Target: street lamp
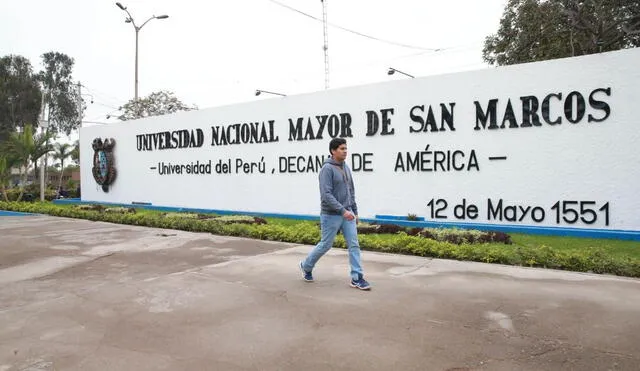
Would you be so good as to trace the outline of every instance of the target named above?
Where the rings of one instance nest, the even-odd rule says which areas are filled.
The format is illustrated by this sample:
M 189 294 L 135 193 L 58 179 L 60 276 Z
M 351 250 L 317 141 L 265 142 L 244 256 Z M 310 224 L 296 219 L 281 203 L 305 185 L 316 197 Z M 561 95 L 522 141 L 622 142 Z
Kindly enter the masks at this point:
M 415 77 L 411 75 L 401 71 L 394 68 L 390 67 L 388 71 L 388 75 L 392 75 L 396 72 L 397 72 L 404 75 L 409 76 L 407 77 L 415 78 Z
M 273 94 L 273 95 L 286 96 L 285 94 L 284 94 L 273 92 L 258 89 L 255 91 L 255 95 L 258 96 L 262 93 Z
M 134 97 L 136 101 L 138 98 L 138 39 L 139 31 L 150 21 L 154 19 L 166 19 L 170 16 L 167 15 L 153 16 L 146 20 L 141 26 L 137 26 L 134 19 L 128 11 L 127 7 L 123 6 L 120 2 L 116 2 L 116 4 L 119 8 L 127 13 L 128 17 L 125 21 L 127 23 L 131 23 L 135 30 L 135 95 Z
M 39 172 L 40 180 L 40 198 L 41 202 L 45 202 L 45 178 L 44 173 L 45 175 L 46 158 L 48 154 L 44 154 L 41 158 L 40 163 L 40 174 Z M 42 133 L 46 133 L 46 130 L 49 125 L 49 121 L 44 119 L 44 105 L 43 103 L 41 110 L 41 115 L 39 125 L 42 129 Z M 48 147 L 48 137 L 45 145 Z M 44 103 L 44 98 L 43 101 Z

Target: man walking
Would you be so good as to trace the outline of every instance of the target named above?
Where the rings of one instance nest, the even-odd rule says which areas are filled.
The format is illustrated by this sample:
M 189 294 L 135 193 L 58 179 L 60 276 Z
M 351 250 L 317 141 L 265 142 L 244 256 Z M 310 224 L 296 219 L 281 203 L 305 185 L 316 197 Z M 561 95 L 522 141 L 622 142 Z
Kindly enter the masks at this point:
M 369 290 L 371 285 L 364 279 L 360 259 L 360 248 L 357 235 L 358 212 L 355 197 L 355 190 L 351 173 L 345 162 L 347 155 L 347 149 L 346 140 L 342 138 L 335 138 L 330 141 L 329 147 L 331 158 L 326 159 L 319 173 L 319 184 L 321 199 L 321 240 L 299 265 L 305 281 L 313 281 L 312 271 L 319 259 L 332 247 L 334 239 L 338 231 L 342 230 L 348 249 L 351 272 L 351 286 L 363 290 Z

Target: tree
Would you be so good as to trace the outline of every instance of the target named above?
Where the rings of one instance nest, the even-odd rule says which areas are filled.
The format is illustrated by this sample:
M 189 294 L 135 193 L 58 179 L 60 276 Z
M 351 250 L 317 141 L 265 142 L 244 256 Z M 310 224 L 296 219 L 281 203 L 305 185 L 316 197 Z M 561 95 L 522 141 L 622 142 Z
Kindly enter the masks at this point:
M 38 163 L 41 157 L 47 155 L 53 151 L 54 149 L 53 145 L 48 142 L 56 136 L 52 133 L 42 132 L 34 135 L 34 141 L 33 152 L 31 157 L 34 167 L 34 176 L 37 177 L 39 168 Z
M 483 59 L 490 64 L 508 65 L 590 54 L 640 46 L 640 0 L 509 0 L 503 13 L 497 33 L 486 37 L 483 50 Z
M 7 145 L 7 142 L 3 142 L 0 146 L 0 189 L 5 201 L 9 201 L 8 196 L 6 190 L 9 184 L 11 177 L 11 169 L 13 168 L 17 161 L 16 157 L 11 153 Z
M 0 189 L 5 201 L 9 201 L 8 196 L 6 190 L 8 182 L 10 178 L 10 168 L 6 155 L 0 153 Z
M 54 155 L 55 159 L 60 161 L 60 172 L 58 189 L 60 190 L 62 185 L 62 180 L 64 173 L 64 168 L 65 160 L 71 155 L 73 148 L 70 144 L 66 143 L 56 143 Z
M 21 128 L 28 123 L 34 124 L 38 122 L 38 118 L 41 107 L 41 91 L 37 76 L 34 72 L 29 60 L 21 56 L 10 55 L 0 58 L 0 141 L 5 141 L 16 128 Z
M 164 91 L 159 91 L 152 93 L 146 97 L 137 100 L 133 99 L 126 103 L 121 109 L 123 110 L 123 114 L 118 117 L 120 120 L 124 121 L 142 118 L 146 117 L 162 115 L 174 113 L 180 111 L 187 111 L 197 109 L 197 106 L 188 106 L 175 97 L 172 92 Z
M 81 164 L 80 163 L 80 147 L 79 140 L 76 140 L 74 143 L 73 148 L 70 155 L 73 162 L 77 165 Z
M 25 125 L 23 130 L 14 132 L 10 135 L 4 152 L 10 154 L 13 159 L 13 164 L 19 167 L 21 181 L 20 188 L 20 192 L 17 200 L 20 201 L 24 193 L 24 186 L 26 182 L 30 163 L 35 149 L 33 131 L 31 124 Z
M 64 133 L 68 135 L 80 126 L 85 106 L 79 96 L 79 92 L 73 82 L 72 78 L 72 74 L 74 63 L 74 59 L 62 53 L 56 52 L 49 52 L 42 55 L 42 61 L 44 68 L 39 77 L 43 84 L 50 127 L 46 130 L 50 129 L 57 133 Z
M 68 135 L 80 126 L 85 106 L 81 99 L 72 79 L 72 74 L 74 63 L 74 59 L 63 53 L 55 52 L 48 52 L 41 56 L 44 69 L 39 76 L 44 88 L 45 100 L 47 107 L 49 125 L 46 132 L 60 133 L 62 132 Z M 48 166 L 45 166 L 45 179 L 47 171 Z M 45 165 L 48 165 L 48 159 L 45 159 Z

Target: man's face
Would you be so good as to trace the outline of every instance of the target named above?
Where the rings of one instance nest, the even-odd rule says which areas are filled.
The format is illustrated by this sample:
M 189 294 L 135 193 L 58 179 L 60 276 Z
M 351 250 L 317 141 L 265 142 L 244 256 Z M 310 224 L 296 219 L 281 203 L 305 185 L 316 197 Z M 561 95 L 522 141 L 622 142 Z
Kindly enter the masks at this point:
M 347 156 L 347 145 L 345 144 L 341 144 L 338 148 L 332 151 L 333 156 L 335 160 L 340 161 L 345 161 Z

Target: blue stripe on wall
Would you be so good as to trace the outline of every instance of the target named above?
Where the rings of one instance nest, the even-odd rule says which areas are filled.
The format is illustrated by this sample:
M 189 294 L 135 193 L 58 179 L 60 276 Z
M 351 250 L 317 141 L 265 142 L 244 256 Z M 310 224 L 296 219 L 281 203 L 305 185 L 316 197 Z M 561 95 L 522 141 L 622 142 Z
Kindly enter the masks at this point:
M 35 214 L 19 212 L 15 212 L 11 211 L 0 210 L 0 217 L 5 216 L 24 216 L 35 215 Z
M 516 225 L 508 225 L 473 223 L 442 222 L 424 221 L 424 218 L 420 218 L 416 221 L 409 221 L 406 216 L 376 215 L 374 219 L 362 218 L 363 222 L 386 224 L 394 224 L 408 227 L 425 228 L 450 228 L 471 229 L 487 231 L 499 231 L 507 233 L 515 233 L 593 238 L 615 239 L 640 241 L 640 231 L 572 228 L 568 227 L 551 227 Z M 167 212 L 179 212 L 212 213 L 223 215 L 242 215 L 315 221 L 319 220 L 319 216 L 315 215 L 270 213 L 209 209 L 203 209 L 157 206 L 150 204 L 142 204 L 133 202 L 129 204 L 89 201 L 83 201 L 79 199 L 61 199 L 52 202 L 62 204 L 97 204 L 126 207 L 132 207 Z

